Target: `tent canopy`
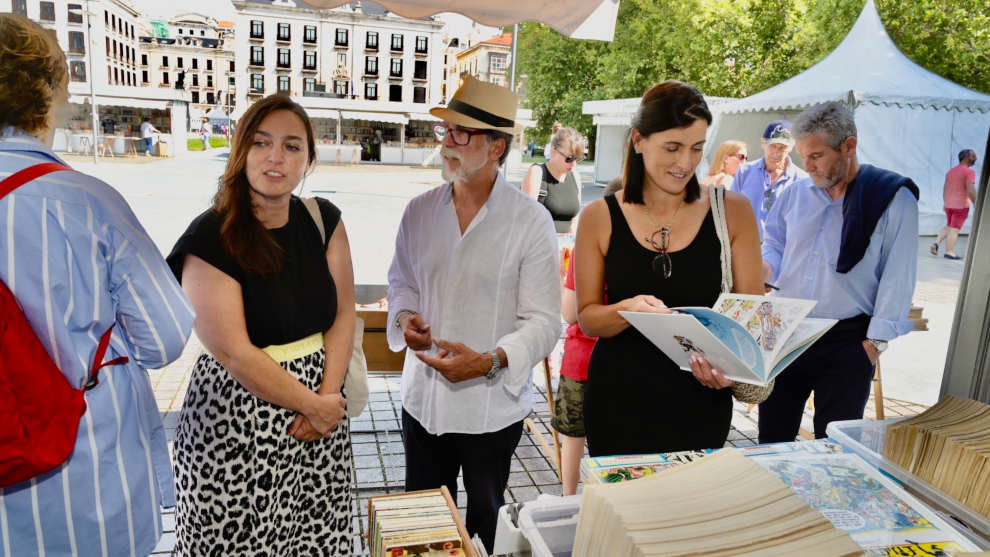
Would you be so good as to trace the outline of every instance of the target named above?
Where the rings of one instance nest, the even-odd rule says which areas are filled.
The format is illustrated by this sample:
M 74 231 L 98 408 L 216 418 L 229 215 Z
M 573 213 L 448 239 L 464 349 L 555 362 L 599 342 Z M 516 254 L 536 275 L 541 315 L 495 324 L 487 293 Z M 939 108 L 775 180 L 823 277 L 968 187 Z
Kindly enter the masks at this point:
M 534 0 L 527 2 L 493 2 L 489 0 L 460 0 L 456 5 L 446 0 L 374 0 L 378 4 L 400 16 L 417 19 L 443 12 L 455 12 L 470 18 L 483 25 L 501 27 L 524 21 L 536 21 L 544 23 L 564 35 L 575 38 L 611 41 L 614 34 L 615 21 L 620 0 Z M 307 0 L 307 4 L 322 8 L 333 8 L 348 4 L 350 0 Z
M 224 111 L 218 108 L 213 108 L 204 115 L 210 122 L 217 123 L 224 123 L 229 122 L 230 118 Z
M 804 72 L 775 86 L 725 107 L 723 113 L 734 113 L 751 111 L 801 109 L 816 103 L 831 100 L 848 101 L 851 94 L 855 104 L 865 101 L 886 104 L 990 112 L 990 96 L 974 91 L 943 78 L 917 65 L 900 52 L 885 30 L 873 0 L 868 0 L 852 29 L 839 46 L 824 59 Z

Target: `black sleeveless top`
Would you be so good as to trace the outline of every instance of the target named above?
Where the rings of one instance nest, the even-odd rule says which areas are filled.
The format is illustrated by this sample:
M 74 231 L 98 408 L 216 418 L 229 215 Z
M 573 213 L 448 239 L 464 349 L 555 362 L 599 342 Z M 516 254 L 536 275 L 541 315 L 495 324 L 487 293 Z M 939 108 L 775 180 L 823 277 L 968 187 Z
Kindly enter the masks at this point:
M 593 456 L 662 452 L 723 447 L 727 437 L 731 418 L 731 389 L 713 390 L 699 383 L 690 372 L 681 369 L 632 326 L 617 335 L 598 339 L 591 358 L 585 398 L 585 422 L 590 451 Z M 672 265 L 671 277 L 664 279 L 654 273 L 651 265 L 656 253 L 640 244 L 634 236 L 614 195 L 605 198 L 610 213 L 611 235 L 605 261 L 606 298 L 613 303 L 642 294 L 654 295 L 670 307 L 687 306 L 711 307 L 718 297 L 721 287 L 720 245 L 711 212 L 707 214 L 696 236 L 686 248 L 670 253 Z
M 566 174 L 563 182 L 558 181 L 551 173 L 545 163 L 539 165 L 542 171 L 541 186 L 538 201 L 547 208 L 553 218 L 557 234 L 570 232 L 571 222 L 580 211 L 580 194 L 577 182 L 572 172 Z
M 267 230 L 283 251 L 282 269 L 273 277 L 263 277 L 240 266 L 222 243 L 220 236 L 221 217 L 212 208 L 197 216 L 179 239 L 166 260 L 177 279 L 181 284 L 183 263 L 187 254 L 195 255 L 240 283 L 247 330 L 251 343 L 260 348 L 292 342 L 329 329 L 335 318 L 337 307 L 335 282 L 329 271 L 325 254 L 327 243 L 321 244 L 319 231 L 300 198 L 293 196 L 290 201 L 289 220 L 285 226 Z M 317 198 L 328 241 L 340 219 L 341 211 L 326 199 Z

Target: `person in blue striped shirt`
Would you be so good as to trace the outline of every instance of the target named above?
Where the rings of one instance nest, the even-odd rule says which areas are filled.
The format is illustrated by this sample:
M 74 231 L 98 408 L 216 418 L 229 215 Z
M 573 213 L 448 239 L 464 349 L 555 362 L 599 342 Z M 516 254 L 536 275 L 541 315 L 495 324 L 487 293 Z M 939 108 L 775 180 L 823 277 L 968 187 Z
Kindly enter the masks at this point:
M 34 179 L 0 200 L 0 277 L 14 294 L 36 334 L 73 388 L 83 387 L 100 335 L 114 324 L 106 360 L 126 355 L 130 363 L 101 368 L 97 385 L 85 393 L 87 409 L 80 422 L 74 451 L 66 462 L 48 473 L 0 490 L 0 557 L 44 555 L 131 556 L 150 554 L 162 534 L 160 508 L 174 506 L 173 483 L 164 430 L 146 369 L 164 366 L 179 357 L 193 326 L 193 311 L 158 250 L 120 194 L 100 180 L 74 171 L 59 171 Z M 0 180 L 37 163 L 63 162 L 50 149 L 53 133 L 67 114 L 67 69 L 64 55 L 49 32 L 19 15 L 0 13 L 0 76 L 17 78 L 0 80 Z

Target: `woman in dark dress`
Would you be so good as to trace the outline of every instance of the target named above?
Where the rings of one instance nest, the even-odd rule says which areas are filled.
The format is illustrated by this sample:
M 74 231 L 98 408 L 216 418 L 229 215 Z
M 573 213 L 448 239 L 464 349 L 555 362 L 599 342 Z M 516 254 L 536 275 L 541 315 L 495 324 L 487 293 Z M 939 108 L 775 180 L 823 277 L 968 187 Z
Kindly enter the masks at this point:
M 623 311 L 670 313 L 677 306 L 712 306 L 720 293 L 722 273 L 719 245 L 707 190 L 701 187 L 694 173 L 701 158 L 711 114 L 699 90 L 675 80 L 655 85 L 645 95 L 633 120 L 626 156 L 622 191 L 590 204 L 580 218 L 575 252 L 576 278 L 580 326 L 588 335 L 600 337 L 590 360 L 584 407 L 587 438 L 592 456 L 660 452 L 723 447 L 731 420 L 731 382 L 698 355 L 690 373 L 683 371 L 617 313 Z M 762 294 L 760 243 L 755 218 L 746 198 L 728 191 L 725 197 L 725 212 L 731 245 L 731 270 L 735 293 Z
M 272 96 L 254 103 L 241 119 L 228 165 L 213 207 L 194 219 L 167 259 L 196 311 L 195 330 L 205 349 L 195 362 L 173 445 L 177 498 L 177 555 L 351 555 L 351 450 L 342 384 L 351 353 L 355 323 L 354 288 L 349 246 L 338 208 L 321 198 L 312 215 L 293 191 L 317 158 L 312 128 L 304 110 L 286 97 Z M 322 218 L 327 239 L 322 240 L 316 218 Z

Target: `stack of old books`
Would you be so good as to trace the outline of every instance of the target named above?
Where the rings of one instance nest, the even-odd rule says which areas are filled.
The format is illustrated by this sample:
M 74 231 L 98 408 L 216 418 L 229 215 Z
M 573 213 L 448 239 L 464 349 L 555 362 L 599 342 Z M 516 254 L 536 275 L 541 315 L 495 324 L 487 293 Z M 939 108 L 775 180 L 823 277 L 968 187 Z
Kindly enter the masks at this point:
M 476 556 L 460 517 L 446 487 L 439 489 L 380 496 L 370 498 L 368 519 L 370 556 L 375 557 L 392 557 L 397 555 L 448 556 Z
M 935 405 L 919 415 L 888 426 L 883 451 L 884 457 L 986 517 L 990 518 L 990 405 L 967 399 L 947 396 Z
M 837 529 L 820 513 L 811 508 L 780 480 L 756 463 L 734 450 L 722 450 L 699 460 L 662 471 L 637 481 L 586 486 L 583 493 L 573 551 L 575 557 L 608 556 L 776 554 L 780 555 L 827 556 L 860 555 L 863 551 L 846 532 Z

